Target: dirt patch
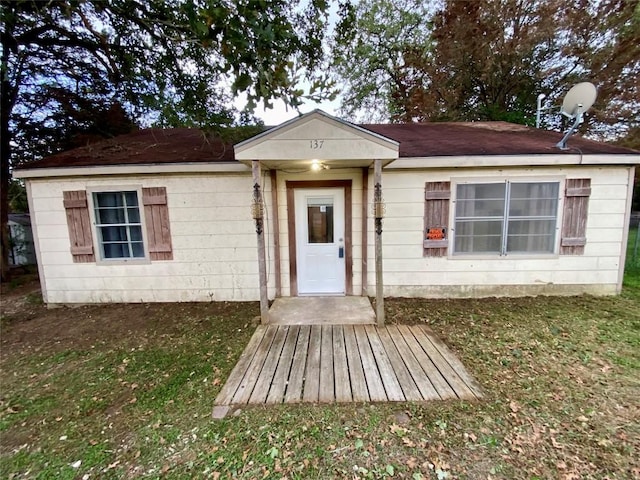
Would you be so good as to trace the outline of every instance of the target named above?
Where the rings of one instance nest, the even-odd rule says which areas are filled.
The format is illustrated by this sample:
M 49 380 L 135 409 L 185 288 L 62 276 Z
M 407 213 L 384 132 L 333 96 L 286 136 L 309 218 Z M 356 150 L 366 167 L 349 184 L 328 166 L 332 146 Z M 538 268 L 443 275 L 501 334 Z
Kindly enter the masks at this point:
M 2 334 L 0 340 L 0 358 L 5 359 L 14 355 L 21 355 L 28 352 L 53 353 L 72 347 L 76 349 L 92 348 L 98 345 L 126 345 L 130 343 L 138 344 L 148 336 L 168 335 L 181 331 L 183 327 L 182 320 L 189 317 L 189 328 L 209 328 L 208 318 L 242 314 L 249 320 L 259 313 L 255 301 L 242 304 L 236 302 L 192 303 L 114 304 L 90 305 L 50 308 L 42 303 L 37 275 L 17 276 L 12 283 L 2 283 L 0 305 Z

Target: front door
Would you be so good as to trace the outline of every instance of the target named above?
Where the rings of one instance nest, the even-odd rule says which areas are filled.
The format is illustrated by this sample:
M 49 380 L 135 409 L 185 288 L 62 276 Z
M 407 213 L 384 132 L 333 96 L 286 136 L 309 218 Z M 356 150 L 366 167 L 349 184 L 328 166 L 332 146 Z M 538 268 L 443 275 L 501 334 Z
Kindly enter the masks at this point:
M 298 293 L 302 295 L 345 295 L 345 231 L 344 188 L 320 188 L 318 189 L 295 189 L 296 250 Z

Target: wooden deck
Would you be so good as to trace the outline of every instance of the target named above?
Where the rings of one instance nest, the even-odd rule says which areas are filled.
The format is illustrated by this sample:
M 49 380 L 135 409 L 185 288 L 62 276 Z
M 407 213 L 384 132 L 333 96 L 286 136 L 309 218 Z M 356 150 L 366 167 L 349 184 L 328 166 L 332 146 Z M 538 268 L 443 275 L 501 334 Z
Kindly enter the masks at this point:
M 215 405 L 296 403 L 301 402 L 356 402 L 423 401 L 453 398 L 476 399 L 482 396 L 480 387 L 453 353 L 426 326 L 388 326 L 380 328 L 372 325 L 265 325 L 259 326 L 215 401 Z

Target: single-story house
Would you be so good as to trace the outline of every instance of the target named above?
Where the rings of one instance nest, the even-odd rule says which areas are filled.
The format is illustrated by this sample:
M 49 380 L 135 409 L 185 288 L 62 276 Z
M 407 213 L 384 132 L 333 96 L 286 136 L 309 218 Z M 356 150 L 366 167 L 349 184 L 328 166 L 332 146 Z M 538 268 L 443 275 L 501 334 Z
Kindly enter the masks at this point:
M 13 172 L 26 181 L 44 301 L 49 304 L 118 302 L 231 301 L 269 299 L 280 296 L 329 295 L 375 295 L 407 297 L 447 297 L 592 294 L 607 295 L 621 292 L 635 165 L 640 163 L 639 152 L 572 136 L 565 151 L 555 147 L 563 134 L 502 122 L 355 125 L 315 110 L 233 145 L 193 129 L 147 129 L 45 158 Z

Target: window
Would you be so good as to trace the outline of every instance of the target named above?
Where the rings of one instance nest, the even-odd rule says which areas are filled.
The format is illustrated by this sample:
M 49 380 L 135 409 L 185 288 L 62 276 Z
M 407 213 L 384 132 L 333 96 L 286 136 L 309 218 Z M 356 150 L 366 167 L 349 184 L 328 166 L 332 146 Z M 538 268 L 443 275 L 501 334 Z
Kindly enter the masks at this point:
M 122 191 L 120 192 L 97 192 L 93 194 L 96 227 L 98 242 L 102 259 L 144 258 L 145 254 L 142 233 L 142 226 L 137 191 Z
M 333 198 L 308 198 L 307 203 L 308 241 L 310 244 L 323 243 L 321 244 L 333 243 Z
M 94 237 L 102 260 L 141 258 L 151 261 L 164 261 L 173 259 L 169 210 L 166 187 L 128 187 L 128 190 L 116 188 L 106 192 L 94 192 L 90 195 L 93 200 L 94 223 L 91 218 L 87 190 L 63 191 L 63 203 L 67 219 L 71 253 L 74 263 L 91 263 L 96 262 L 94 243 Z M 141 215 L 145 218 L 146 249 L 143 243 Z
M 502 255 L 522 253 L 553 253 L 555 249 L 558 206 L 559 182 L 508 182 L 501 183 L 459 184 L 456 191 L 454 254 L 498 254 Z

